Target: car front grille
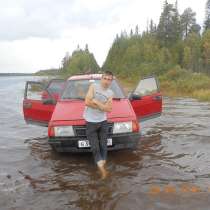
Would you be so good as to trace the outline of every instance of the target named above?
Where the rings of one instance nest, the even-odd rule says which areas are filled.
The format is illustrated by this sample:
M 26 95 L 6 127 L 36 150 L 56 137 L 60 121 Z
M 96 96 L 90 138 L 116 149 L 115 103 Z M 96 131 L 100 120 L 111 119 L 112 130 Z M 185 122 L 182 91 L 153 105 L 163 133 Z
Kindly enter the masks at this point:
M 75 134 L 75 136 L 82 137 L 86 137 L 86 126 L 73 126 Z M 113 132 L 113 123 L 108 123 L 108 135 L 111 135 Z

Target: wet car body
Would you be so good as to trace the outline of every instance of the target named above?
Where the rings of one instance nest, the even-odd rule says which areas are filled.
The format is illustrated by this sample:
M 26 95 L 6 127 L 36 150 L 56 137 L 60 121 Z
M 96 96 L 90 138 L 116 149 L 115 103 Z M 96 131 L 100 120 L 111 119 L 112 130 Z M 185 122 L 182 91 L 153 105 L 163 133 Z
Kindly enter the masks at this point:
M 53 81 L 51 81 L 51 91 L 40 82 L 27 81 L 26 85 L 23 106 L 23 110 L 25 121 L 31 124 L 35 124 L 43 126 L 48 126 L 48 130 L 49 144 L 58 152 L 91 152 L 91 147 L 86 135 L 86 122 L 83 117 L 85 105 L 84 99 L 90 83 L 100 83 L 101 74 L 89 74 L 87 75 L 76 75 L 71 77 L 67 80 L 59 81 L 62 92 L 56 92 L 57 95 L 52 91 Z M 158 83 L 155 77 L 147 77 L 139 82 L 135 90 L 130 93 L 128 97 L 126 97 L 116 78 L 112 81 L 111 88 L 114 93 L 113 103 L 113 107 L 111 112 L 107 114 L 107 119 L 109 128 L 107 142 L 108 150 L 131 149 L 136 148 L 141 137 L 141 130 L 139 122 L 159 116 L 162 111 L 162 96 L 160 92 Z M 33 88 L 33 86 L 37 86 L 39 88 Z

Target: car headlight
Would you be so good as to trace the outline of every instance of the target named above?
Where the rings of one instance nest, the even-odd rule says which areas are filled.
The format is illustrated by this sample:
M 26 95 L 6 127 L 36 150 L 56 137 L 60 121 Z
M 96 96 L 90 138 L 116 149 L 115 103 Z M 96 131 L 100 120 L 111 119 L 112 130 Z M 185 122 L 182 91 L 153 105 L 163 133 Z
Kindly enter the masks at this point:
M 118 122 L 114 123 L 113 132 L 113 134 L 120 133 L 127 133 L 132 132 L 132 121 L 128 121 L 130 122 Z
M 58 127 L 54 127 L 55 136 L 59 137 L 74 136 L 74 134 L 73 127 L 71 126 L 56 126 Z

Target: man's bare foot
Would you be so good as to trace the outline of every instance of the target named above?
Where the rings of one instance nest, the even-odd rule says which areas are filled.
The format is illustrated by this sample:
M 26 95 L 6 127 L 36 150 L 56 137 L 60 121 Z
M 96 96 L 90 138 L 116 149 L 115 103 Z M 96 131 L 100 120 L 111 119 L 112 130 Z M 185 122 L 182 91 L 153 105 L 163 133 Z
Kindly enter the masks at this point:
M 101 177 L 102 179 L 106 179 L 108 175 L 108 173 L 104 166 L 100 167 L 99 168 L 99 169 L 101 173 Z
M 104 167 L 106 164 L 106 160 L 102 160 L 103 162 Z
M 97 165 L 99 169 L 101 174 L 101 178 L 104 179 L 108 176 L 108 172 L 105 168 L 105 165 L 106 161 L 102 160 L 98 162 Z

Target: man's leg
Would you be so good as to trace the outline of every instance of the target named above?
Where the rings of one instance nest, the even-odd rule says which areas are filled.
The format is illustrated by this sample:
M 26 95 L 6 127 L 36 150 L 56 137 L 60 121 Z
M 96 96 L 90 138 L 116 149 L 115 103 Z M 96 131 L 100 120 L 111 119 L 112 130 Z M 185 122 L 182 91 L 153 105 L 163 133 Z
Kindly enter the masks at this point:
M 98 165 L 98 162 L 102 159 L 100 151 L 98 136 L 97 131 L 99 127 L 99 124 L 97 123 L 87 122 L 86 133 L 88 141 L 89 140 L 95 163 Z
M 107 143 L 108 129 L 108 125 L 107 121 L 103 121 L 102 123 L 101 121 L 101 124 L 98 135 L 99 135 L 99 143 L 101 155 L 103 161 L 106 162 L 107 156 Z

